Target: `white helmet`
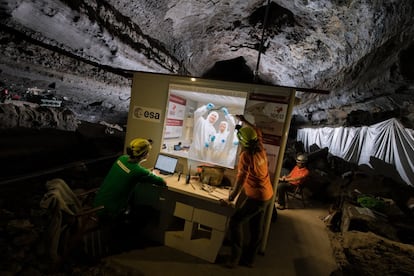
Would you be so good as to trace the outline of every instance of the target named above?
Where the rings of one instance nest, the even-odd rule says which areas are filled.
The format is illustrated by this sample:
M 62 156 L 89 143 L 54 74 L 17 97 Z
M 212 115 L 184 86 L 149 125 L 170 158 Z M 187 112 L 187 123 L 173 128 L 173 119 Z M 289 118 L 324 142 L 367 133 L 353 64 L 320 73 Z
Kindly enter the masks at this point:
M 296 159 L 296 162 L 301 163 L 306 163 L 308 160 L 307 156 L 304 154 L 299 154 Z

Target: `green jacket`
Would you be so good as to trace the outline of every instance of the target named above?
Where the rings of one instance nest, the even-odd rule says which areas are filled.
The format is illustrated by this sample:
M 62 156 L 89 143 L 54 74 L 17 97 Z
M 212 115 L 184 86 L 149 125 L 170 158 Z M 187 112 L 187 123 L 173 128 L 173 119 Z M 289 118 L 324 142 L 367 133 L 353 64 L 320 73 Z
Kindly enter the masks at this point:
M 136 163 L 132 163 L 128 162 L 129 156 L 127 155 L 122 155 L 115 161 L 100 187 L 94 200 L 94 207 L 100 206 L 104 206 L 104 209 L 99 212 L 99 217 L 114 218 L 119 216 L 126 208 L 132 193 L 137 185 L 150 185 L 152 184 L 162 186 L 166 186 L 165 181 L 160 177 L 153 174 L 147 169 Z

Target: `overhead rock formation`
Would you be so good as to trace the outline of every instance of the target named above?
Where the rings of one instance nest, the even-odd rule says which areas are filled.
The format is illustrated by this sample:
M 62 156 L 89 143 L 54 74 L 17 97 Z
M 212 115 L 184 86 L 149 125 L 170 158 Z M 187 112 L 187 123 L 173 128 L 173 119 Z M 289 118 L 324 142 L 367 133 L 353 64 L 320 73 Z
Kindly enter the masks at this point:
M 393 1 L 343 0 L 330 1 L 288 0 L 266 0 L 244 1 L 236 0 L 214 1 L 163 0 L 155 1 L 138 0 L 134 1 L 106 0 L 49 1 L 8 0 L 0 2 L 0 48 L 2 52 L 0 65 L 2 86 L 7 86 L 12 93 L 23 93 L 30 86 L 44 87 L 55 82 L 57 93 L 65 97 L 81 115 L 83 107 L 98 102 L 104 110 L 122 112 L 128 111 L 131 71 L 146 71 L 196 76 L 211 75 L 215 64 L 240 60 L 246 65 L 244 69 L 238 65 L 231 69 L 237 73 L 249 67 L 252 80 L 277 85 L 298 87 L 300 103 L 294 110 L 295 122 L 299 124 L 345 125 L 353 121 L 349 114 L 368 113 L 377 120 L 398 117 L 410 128 L 413 122 L 414 99 L 414 2 L 410 0 Z M 84 113 L 84 117 L 91 121 L 100 121 L 99 114 Z M 308 88 L 327 90 L 329 94 L 314 94 L 306 92 Z M 247 81 L 234 75 L 232 80 Z

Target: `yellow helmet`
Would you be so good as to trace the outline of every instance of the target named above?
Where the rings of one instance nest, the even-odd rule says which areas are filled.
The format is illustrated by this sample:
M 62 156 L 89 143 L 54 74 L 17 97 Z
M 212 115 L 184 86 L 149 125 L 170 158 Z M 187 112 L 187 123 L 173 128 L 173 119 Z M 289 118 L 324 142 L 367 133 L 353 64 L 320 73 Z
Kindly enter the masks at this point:
M 151 143 L 149 140 L 141 138 L 136 138 L 131 141 L 129 146 L 127 149 L 127 153 L 132 157 L 136 157 L 134 158 L 145 156 L 151 149 L 152 148 Z
M 237 132 L 237 136 L 241 145 L 246 148 L 250 148 L 248 147 L 253 144 L 250 143 L 253 141 L 257 141 L 257 134 L 255 130 L 253 128 L 249 127 L 243 127 Z

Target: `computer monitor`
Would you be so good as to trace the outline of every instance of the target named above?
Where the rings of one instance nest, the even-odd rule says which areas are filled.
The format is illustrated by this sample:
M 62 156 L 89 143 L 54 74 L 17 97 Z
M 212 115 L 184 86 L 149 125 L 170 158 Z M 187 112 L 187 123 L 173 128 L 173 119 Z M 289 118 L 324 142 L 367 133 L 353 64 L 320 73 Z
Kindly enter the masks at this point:
M 154 168 L 154 169 L 159 170 L 161 174 L 174 174 L 178 160 L 178 158 L 174 158 L 166 155 L 160 154 L 158 154 Z

